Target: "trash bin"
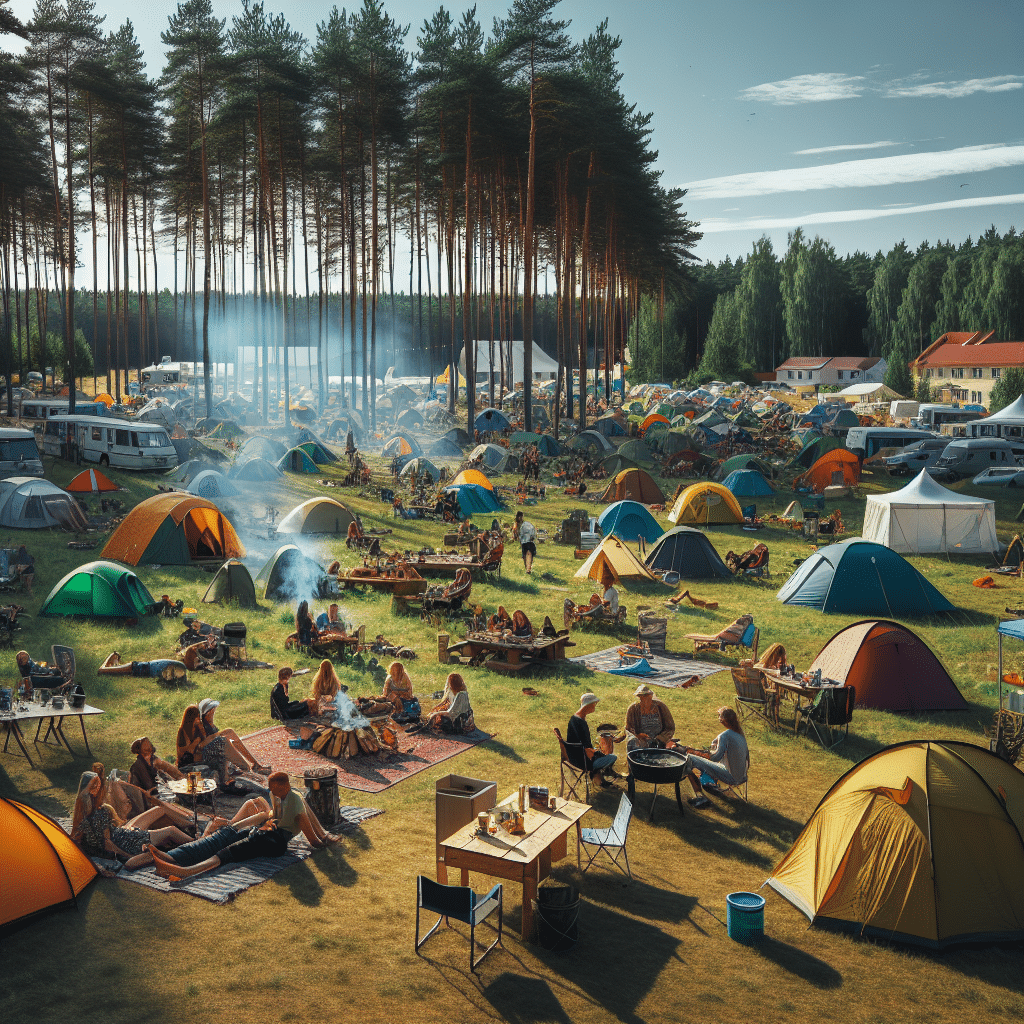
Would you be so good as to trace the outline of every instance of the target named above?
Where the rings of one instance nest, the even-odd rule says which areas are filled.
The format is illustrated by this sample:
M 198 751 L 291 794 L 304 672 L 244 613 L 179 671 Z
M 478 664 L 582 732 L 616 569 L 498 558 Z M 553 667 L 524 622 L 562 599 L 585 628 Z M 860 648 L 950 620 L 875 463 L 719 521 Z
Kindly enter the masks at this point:
M 537 941 L 543 949 L 555 952 L 566 952 L 572 950 L 578 943 L 580 898 L 577 890 L 570 886 L 543 885 L 538 888 L 536 899 L 532 901 L 537 925 Z
M 738 942 L 747 944 L 759 941 L 764 938 L 764 912 L 765 902 L 764 898 L 754 893 L 746 892 L 738 892 L 727 895 L 727 929 L 729 937 Z
M 340 821 L 340 800 L 338 786 L 338 772 L 336 768 L 319 767 L 305 770 L 304 779 L 306 786 L 306 799 L 309 806 L 325 828 L 334 828 Z

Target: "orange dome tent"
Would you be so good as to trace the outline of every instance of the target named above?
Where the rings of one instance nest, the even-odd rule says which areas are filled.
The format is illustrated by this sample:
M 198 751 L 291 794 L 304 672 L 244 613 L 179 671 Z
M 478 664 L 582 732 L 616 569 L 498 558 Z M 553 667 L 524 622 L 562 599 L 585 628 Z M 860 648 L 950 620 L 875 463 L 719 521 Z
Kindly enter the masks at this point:
M 461 471 L 447 486 L 459 486 L 463 484 L 472 484 L 480 486 L 488 490 L 493 491 L 493 485 L 485 474 L 478 470 L 472 469 Z
M 17 801 L 0 797 L 0 833 L 5 837 L 0 846 L 0 928 L 75 901 L 77 897 L 98 873 L 92 862 L 72 841 L 58 823 L 45 814 Z
M 655 423 L 663 423 L 670 426 L 671 424 L 669 419 L 659 413 L 650 413 L 641 423 L 639 429 L 641 434 L 646 432 L 651 425 Z
M 104 403 L 108 408 L 115 404 L 115 399 L 109 393 L 101 393 L 95 397 L 95 401 Z
M 146 563 L 185 565 L 198 560 L 217 559 L 220 564 L 231 558 L 245 558 L 246 552 L 231 524 L 211 500 L 177 492 L 166 494 L 158 494 L 140 503 L 121 523 L 109 539 L 101 556 L 131 565 Z
M 646 504 L 664 504 L 665 497 L 658 485 L 650 475 L 642 469 L 633 468 L 620 471 L 610 482 L 601 499 L 606 502 L 625 500 L 631 500 Z
M 807 486 L 819 493 L 829 486 L 853 486 L 860 481 L 860 462 L 857 456 L 844 448 L 836 448 L 824 454 L 801 476 L 795 482 L 795 486 Z
M 102 492 L 118 491 L 119 487 L 106 477 L 99 469 L 87 469 L 75 476 L 65 489 L 68 493 L 87 493 L 96 494 Z

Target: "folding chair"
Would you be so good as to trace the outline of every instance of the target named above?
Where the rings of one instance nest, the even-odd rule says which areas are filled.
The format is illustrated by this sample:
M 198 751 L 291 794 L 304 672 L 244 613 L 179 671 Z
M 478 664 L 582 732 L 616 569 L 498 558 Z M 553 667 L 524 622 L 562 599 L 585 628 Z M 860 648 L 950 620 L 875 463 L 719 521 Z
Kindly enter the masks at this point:
M 494 947 L 501 944 L 503 912 L 503 887 L 500 882 L 484 895 L 478 895 L 469 887 L 444 885 L 421 875 L 417 879 L 417 897 L 415 943 L 415 952 L 419 955 L 420 948 L 437 930 L 443 921 L 448 928 L 448 919 L 453 918 L 470 925 L 470 969 L 474 974 L 478 965 Z M 497 938 L 474 961 L 475 939 L 475 927 L 491 915 L 496 909 L 498 914 Z M 421 909 L 440 915 L 434 926 L 420 940 L 419 931 Z
M 590 774 L 585 767 L 581 768 L 570 759 L 569 748 L 573 748 L 574 752 L 578 750 L 580 758 L 585 764 L 586 756 L 581 744 L 567 743 L 563 738 L 558 727 L 552 730 L 558 741 L 560 749 L 560 779 L 559 796 L 584 803 L 590 803 L 589 785 L 590 781 Z M 581 782 L 585 785 L 585 792 L 582 801 L 578 793 L 578 787 Z M 567 784 L 567 774 L 570 778 Z
M 811 704 L 803 707 L 797 706 L 795 732 L 799 732 L 801 715 L 805 724 L 805 735 L 813 729 L 816 737 L 825 749 L 831 749 L 843 742 L 847 736 L 856 701 L 855 686 L 829 687 L 821 689 Z
M 747 803 L 750 762 L 749 751 L 745 763 L 745 773 L 743 779 L 731 784 L 716 779 L 713 784 L 704 786 L 704 790 L 720 795 L 732 794 Z
M 762 675 L 759 669 L 748 667 L 731 668 L 736 693 L 735 704 L 738 717 L 742 720 L 753 715 L 762 720 L 773 730 L 778 728 L 777 696 L 774 691 L 765 688 Z
M 69 692 L 76 683 L 76 661 L 74 648 L 55 644 L 51 646 L 51 664 L 60 670 L 63 681 L 60 690 L 65 693 Z
M 610 861 L 632 879 L 626 848 L 627 834 L 632 815 L 632 805 L 626 794 L 622 794 L 617 812 L 611 827 L 602 829 L 582 828 L 579 833 L 578 854 L 578 865 L 583 873 L 592 865 L 594 861 L 603 851 Z M 588 862 L 584 867 L 581 863 L 581 850 L 587 846 Z M 619 862 L 620 855 L 625 859 L 625 869 Z M 594 853 L 590 853 L 589 847 L 594 847 Z

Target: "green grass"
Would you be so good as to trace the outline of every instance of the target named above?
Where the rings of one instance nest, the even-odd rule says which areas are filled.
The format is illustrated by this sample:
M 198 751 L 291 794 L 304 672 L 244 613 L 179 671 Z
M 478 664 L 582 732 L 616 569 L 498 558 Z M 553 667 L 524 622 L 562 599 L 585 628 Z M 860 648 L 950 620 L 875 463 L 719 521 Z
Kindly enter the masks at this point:
M 890 743 L 918 736 L 979 741 L 995 707 L 995 622 L 1004 607 L 1020 605 L 1024 586 L 1016 579 L 991 592 L 970 587 L 984 559 L 912 558 L 913 563 L 962 610 L 952 616 L 907 621 L 938 653 L 969 702 L 965 713 L 912 715 L 857 711 L 847 744 L 830 753 L 801 737 L 749 729 L 752 764 L 749 804 L 716 801 L 713 810 L 678 815 L 673 800 L 661 793 L 654 824 L 646 823 L 651 789 L 641 786 L 629 844 L 634 881 L 596 869 L 580 880 L 571 854 L 554 875 L 582 887 L 584 938 L 575 952 L 558 957 L 509 935 L 474 979 L 465 968 L 465 940 L 447 933 L 430 940 L 423 960 L 412 955 L 416 874 L 433 875 L 433 783 L 448 771 L 497 781 L 502 795 L 523 782 L 557 785 L 557 754 L 550 728 L 564 726 L 585 688 L 602 695 L 600 718 L 622 723 L 633 686 L 627 681 L 566 668 L 522 680 L 465 669 L 478 725 L 495 738 L 382 794 L 342 793 L 342 801 L 386 808 L 339 849 L 323 851 L 220 908 L 184 895 L 163 896 L 119 881 L 98 881 L 83 894 L 77 910 L 50 915 L 5 938 L 0 1015 L 5 1022 L 122 1022 L 414 1021 L 744 1021 L 1018 1021 L 1024 1014 L 1019 949 L 988 948 L 931 955 L 809 929 L 801 913 L 769 893 L 765 944 L 751 950 L 732 943 L 725 934 L 725 894 L 759 887 L 831 784 L 856 761 Z M 73 642 L 89 702 L 107 710 L 89 729 L 93 753 L 108 766 L 128 767 L 130 740 L 145 732 L 168 754 L 183 706 L 207 695 L 223 700 L 217 720 L 242 734 L 268 725 L 267 699 L 276 671 L 198 675 L 193 690 L 164 691 L 152 680 L 95 676 L 96 665 L 114 648 L 126 658 L 170 657 L 181 622 L 151 618 L 130 629 L 114 624 L 30 618 L 16 643 L 43 659 L 54 642 Z M 755 535 L 724 527 L 708 531 L 721 554 L 764 540 L 771 549 L 772 579 L 700 582 L 689 589 L 720 604 L 714 613 L 687 608 L 669 619 L 669 650 L 686 649 L 685 632 L 714 631 L 748 610 L 760 626 L 762 647 L 779 639 L 801 667 L 850 619 L 783 606 L 774 599 L 779 585 L 809 548 L 795 532 L 774 527 Z M 548 614 L 560 623 L 563 598 L 587 599 L 594 586 L 576 579 L 572 550 L 546 543 L 529 579 L 510 544 L 500 577 L 473 588 L 473 601 L 524 609 L 536 625 Z M 180 597 L 217 624 L 243 618 L 259 657 L 276 665 L 316 666 L 284 651 L 293 609 L 266 603 L 259 613 L 197 604 L 212 577 L 198 567 L 138 567 L 152 593 Z M 0 794 L 19 797 L 54 815 L 67 814 L 85 759 L 40 746 L 35 770 L 9 752 L 0 759 Z M 436 663 L 436 629 L 411 616 L 395 616 L 385 597 L 344 595 L 346 617 L 420 652 L 409 668 L 420 695 L 441 688 L 448 667 Z M 714 710 L 734 697 L 726 671 L 691 689 L 658 691 L 671 707 L 681 740 L 703 745 L 718 731 Z M 68 551 L 60 534 L 27 537 L 38 563 L 35 598 L 24 601 L 33 614 L 61 575 L 100 554 Z M 348 491 L 329 491 L 363 513 L 366 524 L 393 527 L 387 547 L 412 548 L 440 542 L 439 525 L 390 519 L 386 506 Z M 315 477 L 288 477 L 242 505 L 238 523 L 272 505 L 284 512 L 319 489 Z M 526 513 L 552 535 L 574 500 L 555 494 Z M 575 632 L 576 655 L 629 638 L 627 627 L 614 637 L 603 631 Z M 132 504 L 155 492 L 155 480 L 114 472 Z M 633 625 L 638 603 L 658 607 L 668 590 L 623 588 Z M 996 491 L 1000 537 L 1012 537 L 1018 503 Z M 587 821 L 600 826 L 614 813 L 619 794 L 601 792 Z M 863 501 L 840 502 L 850 536 L 859 532 Z M 322 561 L 358 559 L 338 542 L 316 543 Z M 521 893 L 513 883 L 506 890 L 506 923 L 519 925 Z M 353 694 L 372 692 L 367 676 L 341 670 Z M 59 484 L 71 478 L 75 468 L 47 462 L 47 475 Z M 781 511 L 792 496 L 782 492 L 758 511 Z M 519 692 L 528 682 L 542 693 L 532 700 Z M 868 477 L 865 491 L 892 486 Z

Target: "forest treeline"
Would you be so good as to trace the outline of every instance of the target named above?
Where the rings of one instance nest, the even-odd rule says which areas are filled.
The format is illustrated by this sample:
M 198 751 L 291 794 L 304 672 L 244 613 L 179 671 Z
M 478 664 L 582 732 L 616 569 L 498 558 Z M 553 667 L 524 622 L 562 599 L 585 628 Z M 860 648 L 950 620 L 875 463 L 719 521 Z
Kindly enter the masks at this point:
M 395 23 L 380 0 L 365 0 L 353 11 L 330 9 L 309 40 L 259 3 L 244 0 L 230 20 L 215 18 L 210 0 L 184 0 L 167 20 L 160 77 L 151 80 L 131 22 L 104 32 L 102 10 L 91 0 L 38 0 L 29 24 L 21 25 L 0 0 L 0 29 L 28 39 L 25 55 L 0 54 L 0 256 L 7 358 L 32 347 L 31 332 L 61 332 L 70 374 L 76 374 L 78 331 L 104 338 L 96 363 L 115 370 L 157 358 L 164 348 L 162 289 L 171 290 L 171 344 L 182 348 L 181 328 L 211 363 L 211 330 L 224 323 L 229 293 L 250 293 L 255 344 L 262 349 L 306 344 L 307 303 L 317 307 L 315 347 L 334 337 L 352 374 L 382 370 L 382 322 L 397 322 L 396 290 L 418 295 L 408 310 L 411 340 L 433 366 L 455 360 L 459 336 L 508 338 L 521 322 L 530 372 L 538 279 L 549 278 L 557 313 L 550 347 L 567 373 L 587 360 L 587 338 L 607 364 L 618 359 L 641 295 L 685 291 L 700 234 L 681 208 L 682 192 L 662 186 L 651 146 L 650 116 L 637 111 L 620 91 L 615 39 L 604 22 L 579 42 L 553 14 L 556 0 L 511 0 L 507 16 L 485 31 L 472 8 L 456 19 L 441 7 L 415 29 Z M 159 280 L 157 252 L 173 251 L 173 281 Z M 91 293 L 90 309 L 79 310 L 81 289 Z M 296 338 L 296 304 L 306 322 Z M 344 298 L 325 310 L 329 291 Z M 412 253 L 408 265 L 398 265 L 399 251 Z M 50 314 L 51 291 L 62 315 Z
M 654 300 L 645 300 L 640 311 L 639 342 L 632 345 L 637 379 L 750 379 L 755 371 L 771 371 L 790 356 L 884 356 L 888 365 L 886 383 L 902 395 L 915 391 L 907 364 L 944 332 L 994 330 L 1000 340 L 1024 340 L 1024 238 L 1012 228 L 1002 236 L 992 227 L 975 241 L 924 243 L 914 252 L 902 241 L 886 253 L 838 256 L 832 246 L 818 236 L 809 241 L 800 228 L 790 234 L 787 252 L 776 256 L 770 239 L 761 237 L 747 256 L 697 268 L 690 296 L 667 303 L 663 320 Z

